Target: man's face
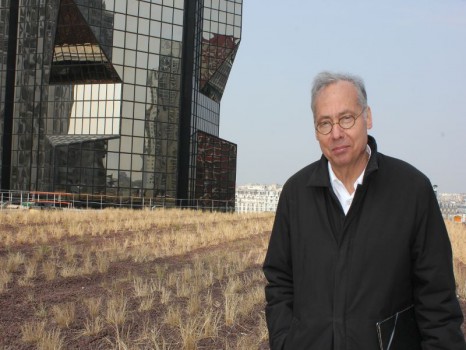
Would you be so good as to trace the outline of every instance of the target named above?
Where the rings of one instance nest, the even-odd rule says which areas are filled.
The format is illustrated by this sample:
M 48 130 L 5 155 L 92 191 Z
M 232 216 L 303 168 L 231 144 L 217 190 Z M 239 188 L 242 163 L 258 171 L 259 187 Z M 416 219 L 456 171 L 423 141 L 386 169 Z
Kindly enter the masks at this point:
M 332 131 L 326 135 L 321 134 L 316 131 L 316 138 L 324 155 L 329 161 L 334 169 L 344 170 L 350 169 L 365 160 L 365 151 L 367 143 L 367 130 L 372 127 L 372 120 L 370 108 L 368 106 L 366 110 L 360 117 L 356 119 L 355 125 L 349 129 L 343 129 L 338 124 L 333 125 Z M 317 96 L 315 106 L 315 124 L 325 121 L 338 122 L 342 116 L 350 114 L 354 116 L 358 116 L 362 109 L 358 101 L 357 89 L 352 83 L 345 81 L 340 81 L 324 88 Z M 363 118 L 365 113 L 368 118 Z

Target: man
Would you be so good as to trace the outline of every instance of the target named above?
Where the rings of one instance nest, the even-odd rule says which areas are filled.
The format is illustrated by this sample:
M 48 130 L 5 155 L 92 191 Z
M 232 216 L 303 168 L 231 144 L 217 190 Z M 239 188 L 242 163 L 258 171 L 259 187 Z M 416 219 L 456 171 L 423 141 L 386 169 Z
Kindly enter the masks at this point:
M 456 296 L 450 242 L 431 184 L 425 176 L 409 164 L 379 153 L 374 139 L 366 133 L 372 126 L 372 116 L 363 81 L 355 76 L 322 72 L 315 78 L 312 93 L 312 109 L 314 117 L 315 135 L 323 154 L 320 160 L 304 168 L 289 179 L 283 188 L 263 269 L 268 282 L 265 290 L 267 302 L 266 313 L 271 349 L 310 350 L 379 350 L 379 342 L 376 324 L 412 306 L 414 330 L 409 336 L 421 335 L 416 347 L 425 350 L 466 350 L 466 345 L 460 328 L 463 318 Z M 396 349 L 412 350 L 412 347 L 401 346 Z M 396 337 L 405 332 L 397 330 Z

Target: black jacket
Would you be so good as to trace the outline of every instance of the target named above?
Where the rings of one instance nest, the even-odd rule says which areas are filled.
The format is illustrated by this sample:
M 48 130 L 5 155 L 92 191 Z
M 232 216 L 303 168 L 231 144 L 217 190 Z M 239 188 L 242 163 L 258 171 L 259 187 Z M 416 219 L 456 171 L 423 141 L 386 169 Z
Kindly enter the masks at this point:
M 451 248 L 446 229 L 430 182 L 423 174 L 408 164 L 377 152 L 375 140 L 369 137 L 372 154 L 366 169 L 362 185 L 358 186 L 351 208 L 346 217 L 330 185 L 327 160 L 324 156 L 318 161 L 306 167 L 290 178 L 284 186 L 279 202 L 263 270 L 268 282 L 265 290 L 267 303 L 266 313 L 271 349 L 310 350 L 378 350 L 376 323 L 413 304 L 419 329 L 421 333 L 423 350 L 466 350 L 466 345 L 460 328 L 463 318 L 455 293 Z

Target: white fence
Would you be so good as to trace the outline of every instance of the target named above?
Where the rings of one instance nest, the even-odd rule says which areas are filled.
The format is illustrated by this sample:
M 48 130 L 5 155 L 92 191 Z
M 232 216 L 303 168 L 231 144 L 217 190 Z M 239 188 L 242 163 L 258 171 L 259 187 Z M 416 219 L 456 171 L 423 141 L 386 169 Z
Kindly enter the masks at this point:
M 234 200 L 229 201 L 205 199 L 178 199 L 167 197 L 160 197 L 150 198 L 130 196 L 114 196 L 52 192 L 30 191 L 0 191 L 0 210 L 23 209 L 86 209 L 122 208 L 139 209 L 148 208 L 153 210 L 159 208 L 171 208 L 176 207 L 203 210 L 229 212 L 235 212 Z

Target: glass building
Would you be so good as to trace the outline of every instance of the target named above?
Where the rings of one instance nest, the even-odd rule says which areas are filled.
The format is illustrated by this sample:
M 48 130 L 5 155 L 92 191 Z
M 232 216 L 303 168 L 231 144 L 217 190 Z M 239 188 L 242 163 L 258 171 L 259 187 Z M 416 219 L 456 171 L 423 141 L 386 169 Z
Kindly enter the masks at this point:
M 6 190 L 44 191 L 105 196 L 110 201 L 114 198 L 130 197 L 178 201 L 178 205 L 189 205 L 200 200 L 222 206 L 234 206 L 236 167 L 236 145 L 219 138 L 220 103 L 241 38 L 242 0 L 0 0 L 0 121 L 1 189 Z

